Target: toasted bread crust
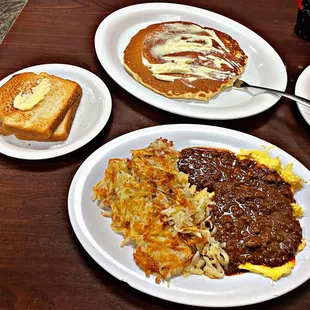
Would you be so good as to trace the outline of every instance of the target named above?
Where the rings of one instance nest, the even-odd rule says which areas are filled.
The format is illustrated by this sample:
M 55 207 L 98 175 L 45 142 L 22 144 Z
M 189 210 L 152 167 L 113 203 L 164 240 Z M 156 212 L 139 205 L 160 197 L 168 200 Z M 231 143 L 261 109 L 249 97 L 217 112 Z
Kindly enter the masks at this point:
M 4 124 L 2 123 L 0 123 L 0 134 L 6 136 L 13 134 L 11 133 L 13 132 L 5 128 Z
M 26 72 L 14 76 L 5 84 L 0 89 L 0 120 L 2 125 L 0 127 L 0 134 L 8 135 L 13 133 L 18 139 L 38 141 L 56 141 L 58 139 L 63 140 L 68 136 L 76 109 L 80 101 L 82 93 L 81 87 L 75 82 L 45 73 L 35 74 L 30 72 Z M 14 98 L 21 92 L 29 91 L 43 79 L 47 79 L 51 85 L 50 90 L 41 102 L 28 111 L 22 111 L 17 109 L 13 106 Z M 52 140 L 49 140 L 64 119 L 68 111 L 75 105 L 74 113 L 69 113 L 67 121 L 67 125 L 63 127 L 64 131 L 56 134 Z
M 78 97 L 76 102 L 68 111 L 60 125 L 59 125 L 51 136 L 45 141 L 48 142 L 65 141 L 68 137 L 71 129 L 74 118 L 79 105 L 80 97 L 79 99 Z

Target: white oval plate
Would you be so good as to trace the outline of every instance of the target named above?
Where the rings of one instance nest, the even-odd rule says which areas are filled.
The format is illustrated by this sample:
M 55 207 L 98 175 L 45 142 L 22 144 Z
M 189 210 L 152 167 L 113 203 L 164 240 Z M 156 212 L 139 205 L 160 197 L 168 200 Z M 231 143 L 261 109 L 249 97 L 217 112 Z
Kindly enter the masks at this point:
M 296 83 L 295 90 L 295 94 L 298 96 L 304 97 L 305 98 L 310 99 L 310 64 L 301 74 L 298 79 Z M 299 109 L 301 114 L 307 123 L 310 125 L 310 108 L 305 107 L 301 104 L 297 103 L 297 105 Z
M 241 78 L 250 84 L 263 86 L 284 91 L 287 83 L 287 75 L 285 67 L 279 56 L 269 44 L 254 32 L 242 25 L 232 20 L 218 14 L 205 10 L 183 5 L 163 3 L 147 3 L 126 7 L 113 13 L 103 20 L 97 30 L 95 37 L 95 49 L 100 62 L 108 74 L 122 87 L 136 97 L 156 107 L 169 112 L 185 116 L 204 119 L 234 119 L 246 117 L 260 113 L 274 105 L 280 97 L 252 89 L 247 90 L 227 89 L 206 103 L 188 100 L 176 100 L 167 98 L 148 89 L 133 79 L 126 71 L 123 66 L 123 52 L 132 37 L 140 30 L 151 24 L 160 22 L 181 20 L 194 22 L 200 25 L 212 27 L 228 34 L 238 41 L 241 47 L 249 57 L 248 62 Z
M 310 277 L 310 270 L 308 266 L 310 255 L 308 246 L 297 255 L 297 263 L 291 275 L 281 279 L 275 283 L 270 280 L 259 275 L 248 273 L 216 280 L 210 279 L 204 276 L 177 277 L 172 279 L 168 288 L 165 283 L 156 284 L 153 276 L 147 278 L 142 270 L 137 267 L 133 259 L 133 250 L 131 246 L 120 247 L 123 238 L 110 229 L 110 219 L 104 218 L 99 207 L 91 201 L 92 189 L 95 184 L 103 178 L 109 159 L 117 157 L 130 157 L 130 150 L 147 147 L 149 143 L 160 137 L 166 138 L 173 141 L 177 149 L 193 146 L 206 146 L 224 148 L 237 152 L 242 148 L 250 148 L 261 149 L 261 145 L 271 145 L 255 137 L 240 132 L 218 127 L 199 125 L 180 124 L 178 125 L 167 125 L 147 128 L 129 133 L 115 139 L 104 145 L 92 154 L 81 166 L 74 177 L 69 191 L 68 204 L 70 220 L 76 235 L 85 249 L 99 265 L 118 279 L 126 282 L 134 288 L 151 295 L 174 302 L 199 306 L 217 307 L 246 305 L 260 302 L 277 297 L 299 286 Z M 304 235 L 309 244 L 310 232 L 308 214 L 309 210 L 310 192 L 308 185 L 296 194 L 296 200 L 304 209 L 305 215 L 301 220 Z M 294 163 L 293 171 L 310 183 L 310 173 L 304 166 L 291 156 L 278 148 L 274 148 L 270 151 L 272 156 L 279 156 L 283 164 L 290 162 Z
M 103 129 L 107 122 L 111 113 L 112 105 L 110 92 L 102 80 L 97 76 L 89 71 L 76 66 L 64 64 L 44 64 L 26 68 L 12 74 L 0 81 L 0 87 L 14 75 L 23 72 L 32 72 L 37 73 L 44 72 L 77 82 L 82 88 L 83 94 L 72 125 L 70 133 L 66 141 L 60 142 L 40 142 L 19 140 L 14 135 L 6 136 L 0 135 L 0 153 L 16 158 L 36 160 L 51 158 L 63 155 L 71 152 L 83 146 L 95 137 Z

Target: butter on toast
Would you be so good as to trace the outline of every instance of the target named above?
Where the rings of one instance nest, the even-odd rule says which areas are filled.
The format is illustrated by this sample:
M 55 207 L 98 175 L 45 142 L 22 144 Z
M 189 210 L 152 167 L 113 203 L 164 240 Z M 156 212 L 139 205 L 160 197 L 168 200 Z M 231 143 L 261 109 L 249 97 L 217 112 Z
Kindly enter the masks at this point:
M 82 90 L 80 86 L 75 82 L 45 73 L 36 74 L 30 72 L 26 72 L 14 76 L 0 88 L 0 133 L 5 135 L 14 134 L 17 138 L 25 140 L 42 141 L 58 141 L 66 139 L 70 130 L 72 121 L 81 98 Z M 34 106 L 29 108 L 28 104 L 31 100 L 26 101 L 27 110 L 22 110 L 23 106 L 16 105 L 16 98 L 27 98 L 28 95 L 31 99 L 36 96 L 37 102 Z M 49 87 L 43 92 L 38 88 L 44 82 Z

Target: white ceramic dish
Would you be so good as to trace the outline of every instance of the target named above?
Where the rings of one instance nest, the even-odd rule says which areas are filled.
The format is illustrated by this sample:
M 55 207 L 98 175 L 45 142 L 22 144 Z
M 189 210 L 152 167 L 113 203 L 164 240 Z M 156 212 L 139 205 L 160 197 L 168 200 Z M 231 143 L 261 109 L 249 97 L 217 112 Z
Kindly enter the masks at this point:
M 237 40 L 249 58 L 246 68 L 241 78 L 250 84 L 264 86 L 284 91 L 287 83 L 287 75 L 285 67 L 279 56 L 269 44 L 254 32 L 242 25 L 232 20 L 218 14 L 205 10 L 183 5 L 163 3 L 147 3 L 126 7 L 113 13 L 103 20 L 97 30 L 95 37 L 95 47 L 97 55 L 106 72 L 123 88 L 138 98 L 156 107 L 176 114 L 203 119 L 236 119 L 254 115 L 268 109 L 276 103 L 281 97 L 255 90 L 246 90 L 228 89 L 221 93 L 207 103 L 188 100 L 177 100 L 169 99 L 150 90 L 133 79 L 125 70 L 123 66 L 123 52 L 132 37 L 141 29 L 151 24 L 166 21 L 175 21 L 180 20 L 194 22 L 203 26 L 212 27 L 227 33 Z
M 253 148 L 260 149 L 262 145 L 270 145 L 269 143 L 252 136 L 232 130 L 211 126 L 179 124 L 181 125 L 168 125 L 148 128 L 129 133 L 113 140 L 103 146 L 93 153 L 81 166 L 74 177 L 69 191 L 68 204 L 70 221 L 79 240 L 85 249 L 100 266 L 120 280 L 126 282 L 133 287 L 148 294 L 164 299 L 180 303 L 199 306 L 218 307 L 223 307 L 253 304 L 277 297 L 292 290 L 310 278 L 310 270 L 307 266 L 310 256 L 309 245 L 304 250 L 297 255 L 297 263 L 291 275 L 281 279 L 275 283 L 270 280 L 259 275 L 249 273 L 217 280 L 212 280 L 203 276 L 191 276 L 187 278 L 178 277 L 171 280 L 169 288 L 164 283 L 157 285 L 153 276 L 147 278 L 143 272 L 135 265 L 133 258 L 133 250 L 131 246 L 120 247 L 123 238 L 119 235 L 112 232 L 109 219 L 103 217 L 97 204 L 91 201 L 92 187 L 102 178 L 109 159 L 117 157 L 130 157 L 130 150 L 145 147 L 151 142 L 160 137 L 167 138 L 173 141 L 177 149 L 193 146 L 206 146 L 227 148 L 237 153 L 242 148 Z M 305 215 L 301 220 L 304 235 L 309 244 L 310 232 L 308 215 L 309 211 L 310 190 L 308 185 L 296 194 L 296 200 L 304 209 Z M 283 164 L 290 162 L 294 163 L 293 170 L 310 184 L 310 173 L 304 166 L 291 156 L 278 148 L 274 148 L 270 151 L 272 156 L 279 156 Z
M 51 158 L 63 155 L 71 152 L 83 146 L 91 140 L 103 129 L 107 122 L 111 113 L 112 105 L 110 92 L 102 80 L 94 74 L 82 68 L 70 65 L 62 64 L 44 64 L 23 69 L 12 74 L 0 81 L 0 87 L 14 75 L 23 72 L 34 72 L 36 73 L 45 72 L 67 79 L 75 80 L 82 87 L 83 93 L 80 104 L 77 110 L 69 136 L 65 142 L 39 142 L 18 140 L 14 135 L 6 136 L 0 136 L 0 152 L 6 155 L 17 158 L 37 160 Z
M 298 79 L 295 88 L 295 94 L 298 96 L 304 97 L 305 98 L 310 99 L 310 64 L 301 74 Z M 298 109 L 299 107 L 300 112 L 307 123 L 310 125 L 310 108 L 308 108 L 298 103 L 297 102 Z

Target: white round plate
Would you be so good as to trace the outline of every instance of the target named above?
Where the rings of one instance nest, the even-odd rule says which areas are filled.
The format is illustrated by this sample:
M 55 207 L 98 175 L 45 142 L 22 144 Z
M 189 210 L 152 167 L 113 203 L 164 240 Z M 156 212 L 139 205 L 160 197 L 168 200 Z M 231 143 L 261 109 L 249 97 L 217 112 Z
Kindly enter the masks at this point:
M 102 80 L 97 76 L 89 71 L 76 66 L 64 64 L 44 64 L 26 68 L 12 74 L 0 81 L 0 87 L 14 75 L 23 72 L 30 72 L 39 73 L 44 72 L 77 82 L 82 88 L 83 94 L 72 125 L 70 133 L 66 141 L 60 142 L 40 142 L 19 140 L 14 135 L 6 136 L 0 136 L 0 153 L 17 158 L 33 160 L 38 160 L 56 157 L 69 153 L 81 147 L 90 141 L 103 129 L 107 122 L 111 113 L 112 105 L 110 92 Z
M 310 64 L 301 74 L 298 79 L 295 88 L 295 95 L 310 99 Z M 299 103 L 297 103 L 298 109 L 299 107 L 300 112 L 307 123 L 310 125 L 310 108 L 306 107 Z
M 272 94 L 250 89 L 246 90 L 228 89 L 222 92 L 207 103 L 195 101 L 178 99 L 176 100 L 167 98 L 150 90 L 133 79 L 126 71 L 123 66 L 123 52 L 132 37 L 140 30 L 151 24 L 167 21 L 188 21 L 220 30 L 230 35 L 239 42 L 241 47 L 249 57 L 248 62 L 241 78 L 250 84 L 263 86 L 284 91 L 287 83 L 287 75 L 285 67 L 279 56 L 269 44 L 254 32 L 242 25 L 232 20 L 218 14 L 205 10 L 189 6 L 165 3 L 148 3 L 126 7 L 113 13 L 103 20 L 97 30 L 95 37 L 95 49 L 100 62 L 108 74 L 122 87 L 136 97 L 156 107 L 169 112 L 185 116 L 204 119 L 234 119 L 246 117 L 260 113 L 274 105 L 281 98 Z
M 310 277 L 310 271 L 308 267 L 310 255 L 308 246 L 297 255 L 297 263 L 290 276 L 281 279 L 275 283 L 260 275 L 248 273 L 216 280 L 202 276 L 178 277 L 171 279 L 169 287 L 164 283 L 156 284 L 153 276 L 147 278 L 142 270 L 137 267 L 133 258 L 133 250 L 131 246 L 120 247 L 123 237 L 114 233 L 110 227 L 111 220 L 103 217 L 97 204 L 91 201 L 92 189 L 95 184 L 103 178 L 106 167 L 110 158 L 130 158 L 130 150 L 147 147 L 149 143 L 160 137 L 166 138 L 173 141 L 177 149 L 194 146 L 206 146 L 224 148 L 237 152 L 242 148 L 261 149 L 263 144 L 269 146 L 269 143 L 252 136 L 240 132 L 218 127 L 200 125 L 180 124 L 178 125 L 167 125 L 147 128 L 129 133 L 115 139 L 104 145 L 92 154 L 81 166 L 74 177 L 69 191 L 68 204 L 70 220 L 76 235 L 85 249 L 99 265 L 118 279 L 126 282 L 134 288 L 151 295 L 174 302 L 199 306 L 218 307 L 237 306 L 257 303 L 277 297 L 299 286 Z M 309 209 L 310 192 L 309 185 L 296 193 L 296 200 L 304 209 L 305 215 L 301 220 L 304 235 L 309 244 L 310 232 L 308 215 Z M 270 151 L 272 156 L 279 156 L 283 164 L 293 162 L 293 171 L 310 183 L 310 173 L 304 166 L 291 156 L 278 148 L 274 148 Z

